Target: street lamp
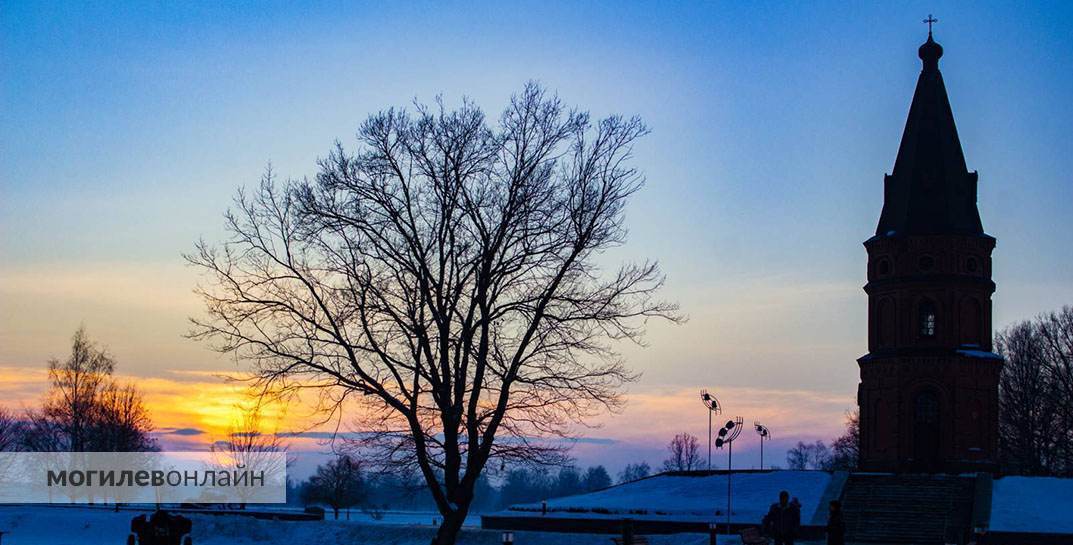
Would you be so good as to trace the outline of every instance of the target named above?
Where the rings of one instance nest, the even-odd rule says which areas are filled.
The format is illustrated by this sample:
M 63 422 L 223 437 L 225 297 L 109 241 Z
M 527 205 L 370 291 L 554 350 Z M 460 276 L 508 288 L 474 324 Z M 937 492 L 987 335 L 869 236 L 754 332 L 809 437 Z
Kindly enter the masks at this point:
M 741 417 L 736 417 L 732 420 L 728 420 L 724 426 L 719 431 L 715 444 L 717 448 L 722 448 L 725 444 L 728 448 L 728 462 L 727 479 L 728 483 L 727 498 L 727 533 L 732 534 L 731 524 L 732 494 L 732 447 L 733 441 L 737 439 L 742 430 L 742 425 L 743 421 Z
M 712 414 L 721 414 L 721 406 L 716 398 L 706 390 L 702 390 L 700 396 L 703 403 L 708 410 L 708 461 L 707 468 L 711 472 L 712 433 Z
M 760 468 L 762 471 L 764 466 L 763 461 L 763 446 L 765 441 L 771 439 L 770 430 L 766 426 L 754 421 L 754 429 L 760 437 Z

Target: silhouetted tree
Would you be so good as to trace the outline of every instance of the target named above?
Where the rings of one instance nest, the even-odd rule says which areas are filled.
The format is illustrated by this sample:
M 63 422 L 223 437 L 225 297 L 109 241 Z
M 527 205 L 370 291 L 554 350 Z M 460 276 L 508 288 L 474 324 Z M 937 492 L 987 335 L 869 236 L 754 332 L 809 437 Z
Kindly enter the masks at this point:
M 857 469 L 859 460 L 859 411 L 855 410 L 846 414 L 846 430 L 844 434 L 833 441 L 830 447 L 830 454 L 827 464 L 821 469 L 850 471 Z
M 814 443 L 810 443 L 798 442 L 796 446 L 790 449 L 787 453 L 787 465 L 789 469 L 794 470 L 808 470 L 806 469 L 818 470 L 828 469 L 831 464 L 831 456 L 830 451 L 823 441 L 818 440 Z
M 515 468 L 508 471 L 500 491 L 500 503 L 505 506 L 521 503 L 528 503 L 538 501 L 552 497 L 552 481 L 544 469 L 534 471 L 523 468 Z
M 474 494 L 474 500 L 472 505 L 472 509 L 477 512 L 495 508 L 498 500 L 498 491 L 491 483 L 487 474 L 482 474 L 475 485 Z
M 48 364 L 48 371 L 51 387 L 42 408 L 43 417 L 50 421 L 61 435 L 62 448 L 76 452 L 87 451 L 96 419 L 99 413 L 98 406 L 102 392 L 109 384 L 116 362 L 105 350 L 98 347 L 89 339 L 84 328 L 80 327 L 73 336 L 71 353 L 67 360 L 51 359 Z
M 618 484 L 635 481 L 649 476 L 651 472 L 651 468 L 647 462 L 641 462 L 637 463 L 629 464 L 618 474 Z
M 601 465 L 597 465 L 588 468 L 586 472 L 582 483 L 584 491 L 589 492 L 606 488 L 612 485 L 611 478 L 605 467 Z
M 121 385 L 112 378 L 116 361 L 104 350 L 91 341 L 83 328 L 79 328 L 73 336 L 71 354 L 64 362 L 53 358 L 49 363 L 50 386 L 40 411 L 30 411 L 26 416 L 27 423 L 24 438 L 27 449 L 39 451 L 148 451 L 157 449 L 155 440 L 151 436 L 153 424 L 140 394 L 134 385 Z
M 111 383 L 101 391 L 97 407 L 99 413 L 93 428 L 93 443 L 96 450 L 110 452 L 132 452 L 157 450 L 156 441 L 150 435 L 153 425 L 150 415 L 143 402 L 143 397 L 133 384 L 122 385 Z
M 262 472 L 268 476 L 283 476 L 285 467 L 289 461 L 286 456 L 286 446 L 278 434 L 265 428 L 262 419 L 261 406 L 255 405 L 240 412 L 241 419 L 233 423 L 228 430 L 226 438 L 214 442 L 210 447 L 215 464 L 222 469 L 232 469 L 239 467 L 254 473 Z M 241 508 L 245 509 L 250 490 L 243 488 L 236 488 L 236 492 L 242 497 Z
M 557 480 L 552 495 L 557 497 L 573 495 L 583 491 L 582 479 L 581 474 L 577 467 L 571 466 L 565 466 L 559 469 Z
M 303 491 L 305 500 L 310 503 L 318 502 L 327 505 L 332 508 L 335 520 L 338 520 L 340 509 L 348 509 L 360 503 L 365 498 L 365 489 L 359 464 L 348 455 L 343 454 L 325 464 L 318 466 L 315 473 L 309 480 Z
M 995 340 L 996 351 L 1005 358 L 1000 383 L 999 441 L 1003 463 L 1007 472 L 1034 475 L 1073 475 L 1073 307 L 1066 306 L 1060 310 L 1009 327 L 998 333 Z
M 24 423 L 18 419 L 13 414 L 4 407 L 0 407 L 0 452 L 14 451 L 19 450 L 23 443 L 24 435 Z
M 669 453 L 669 457 L 663 461 L 663 471 L 689 471 L 701 469 L 701 458 L 699 452 L 699 445 L 697 436 L 686 433 L 679 433 L 670 442 L 667 447 Z
M 435 537 L 440 545 L 452 545 L 472 503 L 474 487 L 490 458 L 555 464 L 563 460 L 561 449 L 539 438 L 564 435 L 572 425 L 621 404 L 620 386 L 634 377 L 612 351 L 612 340 L 640 341 L 644 317 L 677 318 L 675 306 L 652 299 L 663 278 L 654 262 L 628 265 L 603 275 L 599 255 L 625 241 L 623 214 L 627 201 L 641 187 L 642 177 L 630 164 L 633 143 L 648 131 L 639 119 L 612 116 L 593 123 L 586 113 L 571 110 L 533 83 L 516 96 L 493 128 L 478 107 L 466 100 L 458 110 L 418 105 L 414 114 L 394 109 L 372 115 L 359 129 L 360 149 L 352 154 L 338 145 L 321 163 L 316 179 L 277 183 L 269 172 L 252 194 L 241 190 L 226 219 L 231 238 L 218 249 L 202 242 L 188 259 L 211 275 L 210 287 L 202 290 L 209 317 L 196 320 L 192 335 L 252 363 L 262 388 L 278 393 L 313 387 L 329 388 L 327 410 L 340 409 L 344 398 L 363 404 L 358 425 L 366 433 L 358 446 L 365 459 L 385 470 L 417 471 L 424 479 L 444 520 Z

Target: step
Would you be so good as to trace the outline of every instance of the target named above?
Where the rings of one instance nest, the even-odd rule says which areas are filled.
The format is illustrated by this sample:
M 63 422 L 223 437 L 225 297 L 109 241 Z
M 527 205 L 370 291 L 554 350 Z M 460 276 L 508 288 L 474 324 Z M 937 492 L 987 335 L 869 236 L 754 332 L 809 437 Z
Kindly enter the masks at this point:
M 969 478 L 917 475 L 859 475 L 849 475 L 842 497 L 848 541 L 875 543 L 910 543 L 921 544 L 942 543 L 951 530 L 959 532 L 967 530 L 970 523 L 975 482 Z

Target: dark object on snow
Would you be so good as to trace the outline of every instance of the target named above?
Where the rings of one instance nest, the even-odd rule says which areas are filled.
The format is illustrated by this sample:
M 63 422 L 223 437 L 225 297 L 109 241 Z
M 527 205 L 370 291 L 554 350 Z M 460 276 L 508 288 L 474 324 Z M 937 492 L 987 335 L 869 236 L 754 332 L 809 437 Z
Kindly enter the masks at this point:
M 624 538 L 615 537 L 611 539 L 615 545 L 649 545 L 649 541 L 647 537 L 643 536 L 633 536 L 629 542 L 625 541 Z
M 772 504 L 767 515 L 763 518 L 763 525 L 765 532 L 774 539 L 775 545 L 792 545 L 800 526 L 800 508 L 798 502 L 791 502 L 787 491 L 781 491 L 779 497 L 779 502 Z
M 649 543 L 647 538 L 643 536 L 636 536 L 634 532 L 632 520 L 628 519 L 624 519 L 622 522 L 622 537 L 611 538 L 615 545 L 648 545 Z
M 190 534 L 192 526 L 190 519 L 182 516 L 169 514 L 162 510 L 157 510 L 147 518 L 144 514 L 133 518 L 131 522 L 131 533 L 127 540 L 127 545 L 192 545 L 192 540 Z
M 845 531 L 846 527 L 841 508 L 841 504 L 838 500 L 830 501 L 828 521 L 826 526 L 827 538 L 827 545 L 845 545 Z
M 759 528 L 755 527 L 744 528 L 740 533 L 743 545 L 768 545 L 769 541 L 762 533 Z

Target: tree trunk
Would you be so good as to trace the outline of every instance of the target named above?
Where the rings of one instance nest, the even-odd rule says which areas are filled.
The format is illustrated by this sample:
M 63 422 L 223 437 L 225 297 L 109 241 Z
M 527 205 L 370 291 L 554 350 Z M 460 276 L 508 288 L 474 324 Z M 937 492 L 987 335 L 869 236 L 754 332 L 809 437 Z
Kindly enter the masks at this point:
M 335 507 L 337 508 L 333 508 L 334 515 L 334 519 L 337 520 L 339 519 L 339 508 Z
M 443 514 L 443 519 L 432 542 L 432 545 L 455 545 L 457 540 L 458 535 L 468 512 L 468 508 L 463 508 Z

